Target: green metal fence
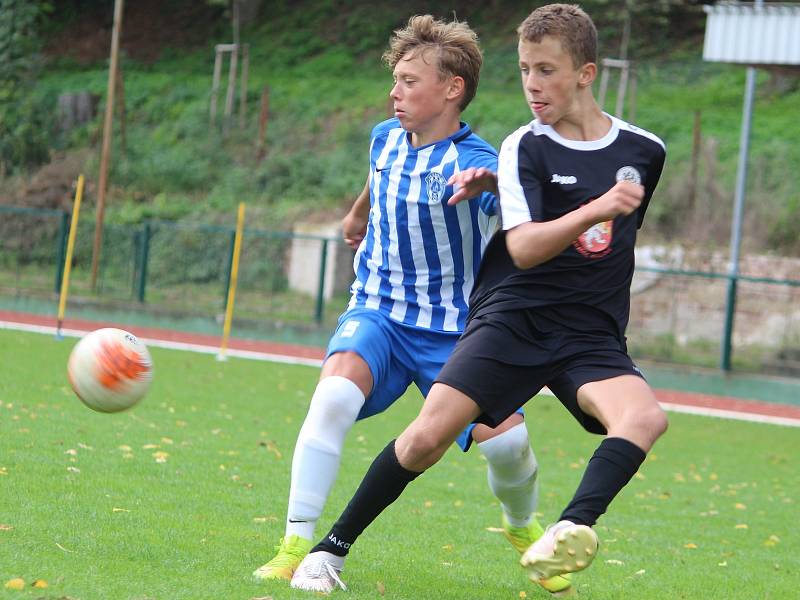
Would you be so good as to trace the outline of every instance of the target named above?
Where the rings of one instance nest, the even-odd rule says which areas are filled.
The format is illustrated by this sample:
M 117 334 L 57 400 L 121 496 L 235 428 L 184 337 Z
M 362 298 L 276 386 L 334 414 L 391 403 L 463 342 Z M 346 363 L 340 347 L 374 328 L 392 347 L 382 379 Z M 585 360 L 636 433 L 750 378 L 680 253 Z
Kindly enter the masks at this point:
M 728 359 L 736 370 L 756 370 L 800 374 L 800 280 L 758 277 L 744 273 L 735 278 L 735 312 L 729 310 L 729 275 L 717 272 L 639 267 L 636 272 L 628 343 L 634 356 L 716 367 Z M 217 323 L 225 312 L 234 240 L 234 227 L 153 220 L 137 225 L 109 225 L 105 227 L 96 290 L 90 289 L 94 221 L 85 218 L 80 224 L 73 259 L 67 317 L 88 306 L 98 310 L 119 310 L 140 315 L 172 315 L 176 317 L 201 317 Z M 339 239 L 245 228 L 234 312 L 234 335 L 248 335 L 263 326 L 268 329 L 293 327 L 329 333 L 347 300 L 346 288 L 352 277 L 352 252 Z M 0 298 L 36 298 L 54 301 L 59 295 L 70 215 L 60 211 L 0 206 Z M 291 275 L 305 269 L 305 284 L 298 286 Z M 730 346 L 725 347 L 726 327 L 733 325 Z M 338 286 L 331 286 L 331 277 L 337 278 Z

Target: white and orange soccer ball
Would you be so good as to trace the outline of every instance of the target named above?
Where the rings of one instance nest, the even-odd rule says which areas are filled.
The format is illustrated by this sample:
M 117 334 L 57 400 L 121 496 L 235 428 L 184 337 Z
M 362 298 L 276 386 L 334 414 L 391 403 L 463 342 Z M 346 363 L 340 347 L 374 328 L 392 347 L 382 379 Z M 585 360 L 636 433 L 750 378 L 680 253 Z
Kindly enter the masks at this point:
M 151 357 L 145 345 L 129 332 L 115 328 L 104 328 L 90 332 L 81 339 L 72 350 L 67 367 L 68 378 L 73 389 L 82 402 L 90 408 L 99 412 L 112 413 L 125 410 L 133 406 L 142 399 L 149 389 L 152 379 L 153 370 Z

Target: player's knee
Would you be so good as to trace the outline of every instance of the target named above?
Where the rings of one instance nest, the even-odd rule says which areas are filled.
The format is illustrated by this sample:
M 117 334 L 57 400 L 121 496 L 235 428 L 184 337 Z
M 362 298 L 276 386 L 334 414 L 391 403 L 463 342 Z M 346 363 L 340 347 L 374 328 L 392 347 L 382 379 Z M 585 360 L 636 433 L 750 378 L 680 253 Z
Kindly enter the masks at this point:
M 668 419 L 664 410 L 659 405 L 655 405 L 645 411 L 640 412 L 637 417 L 640 427 L 648 433 L 653 442 L 666 432 L 668 425 Z
M 415 428 L 411 426 L 399 437 L 396 443 L 396 452 L 401 465 L 410 470 L 423 471 L 433 465 L 441 458 L 451 442 L 440 438 L 430 431 Z
M 309 407 L 307 421 L 311 421 L 329 426 L 337 425 L 350 427 L 354 423 L 364 402 L 364 395 L 356 385 L 347 378 L 336 376 L 322 378 L 318 384 Z
M 531 448 L 526 424 L 522 422 L 484 441 L 478 443 L 478 447 L 490 463 L 495 465 L 516 464 L 522 461 L 528 462 L 535 461 Z

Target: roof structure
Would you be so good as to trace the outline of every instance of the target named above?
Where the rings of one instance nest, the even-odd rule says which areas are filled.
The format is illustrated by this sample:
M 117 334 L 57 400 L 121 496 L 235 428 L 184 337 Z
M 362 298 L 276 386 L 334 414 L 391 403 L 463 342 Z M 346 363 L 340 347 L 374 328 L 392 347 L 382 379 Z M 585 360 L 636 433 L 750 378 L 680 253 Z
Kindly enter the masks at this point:
M 720 2 L 712 6 L 704 6 L 704 10 L 707 14 L 707 21 L 703 55 L 704 60 L 709 61 L 755 65 L 800 65 L 800 4 L 790 3 Z

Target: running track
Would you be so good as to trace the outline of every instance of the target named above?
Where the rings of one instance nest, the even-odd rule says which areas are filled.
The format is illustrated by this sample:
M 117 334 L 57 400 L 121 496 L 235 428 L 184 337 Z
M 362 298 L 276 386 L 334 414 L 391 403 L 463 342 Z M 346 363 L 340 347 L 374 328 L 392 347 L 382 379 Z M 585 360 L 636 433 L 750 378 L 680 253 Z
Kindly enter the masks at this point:
M 800 427 L 800 406 L 790 405 L 657 388 L 656 395 L 663 408 L 670 411 L 788 426 Z M 229 339 L 227 355 L 242 358 L 314 366 L 320 366 L 324 355 L 323 349 L 319 348 L 254 340 Z M 172 330 L 135 326 L 130 329 L 149 346 L 160 347 L 213 354 L 218 354 L 221 341 L 221 336 L 181 332 Z M 33 314 L 0 310 L 0 329 L 10 329 L 56 335 L 55 318 Z M 108 326 L 121 326 L 114 323 L 73 319 L 65 319 L 61 331 L 62 335 L 69 337 L 79 337 L 92 330 Z

